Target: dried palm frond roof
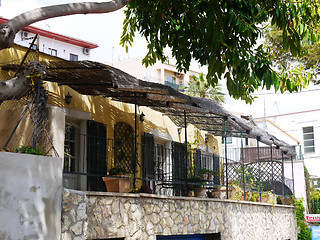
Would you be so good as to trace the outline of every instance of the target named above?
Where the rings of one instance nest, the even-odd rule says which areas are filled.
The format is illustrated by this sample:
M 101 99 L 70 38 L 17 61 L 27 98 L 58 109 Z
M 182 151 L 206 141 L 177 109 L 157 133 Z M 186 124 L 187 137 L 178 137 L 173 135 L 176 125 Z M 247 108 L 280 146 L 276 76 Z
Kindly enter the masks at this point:
M 116 68 L 101 63 L 89 61 L 70 61 L 63 60 L 59 61 L 42 62 L 47 68 L 47 73 L 44 80 L 48 81 L 55 82 L 61 85 L 67 85 L 81 94 L 90 95 L 101 95 L 112 98 L 113 100 L 150 107 L 166 115 L 178 126 L 183 127 L 185 123 L 189 123 L 216 136 L 223 136 L 238 137 L 259 138 L 260 141 L 268 145 L 275 145 L 288 154 L 294 154 L 291 147 L 286 143 L 269 134 L 248 121 L 231 114 L 215 101 L 211 99 L 194 97 L 188 96 L 168 86 L 161 84 L 143 81 L 136 78 Z

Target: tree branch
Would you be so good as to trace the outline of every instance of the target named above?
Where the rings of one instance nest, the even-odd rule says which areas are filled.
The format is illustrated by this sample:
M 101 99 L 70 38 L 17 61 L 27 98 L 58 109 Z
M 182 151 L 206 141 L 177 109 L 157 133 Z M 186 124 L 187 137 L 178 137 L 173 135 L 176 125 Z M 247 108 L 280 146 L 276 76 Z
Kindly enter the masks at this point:
M 28 63 L 23 71 L 17 74 L 17 77 L 15 77 L 6 81 L 0 81 L 0 105 L 3 101 L 8 100 L 19 99 L 22 97 L 27 96 L 30 92 L 31 90 L 32 82 L 38 81 L 42 80 L 46 72 L 46 68 L 38 62 L 34 61 Z

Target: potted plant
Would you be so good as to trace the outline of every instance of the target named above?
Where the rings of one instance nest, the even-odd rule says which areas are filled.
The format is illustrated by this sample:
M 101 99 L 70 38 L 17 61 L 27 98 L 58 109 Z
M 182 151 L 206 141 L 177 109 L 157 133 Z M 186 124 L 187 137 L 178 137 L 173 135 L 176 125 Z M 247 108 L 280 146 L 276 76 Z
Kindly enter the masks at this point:
M 201 177 L 201 179 L 211 181 L 213 180 L 214 172 L 215 174 L 214 170 L 210 170 L 205 168 L 201 168 L 203 169 L 200 169 L 200 173 L 199 174 Z
M 188 188 L 189 192 L 188 191 L 188 196 L 192 196 L 192 194 L 189 193 L 192 192 L 193 192 L 193 195 L 195 197 L 205 198 L 206 196 L 206 190 L 205 186 L 206 182 L 201 181 L 201 178 L 198 176 L 192 176 L 188 178 L 188 182 L 189 182 Z
M 125 193 L 129 192 L 130 188 L 130 179 L 128 174 L 129 174 L 127 170 L 119 166 L 110 169 L 108 177 L 102 177 L 103 181 L 104 181 L 108 192 L 114 192 Z
M 257 192 L 255 192 L 251 191 L 250 193 L 249 191 L 248 197 L 248 201 L 255 202 L 260 202 L 260 194 Z
M 205 198 L 206 196 L 206 189 L 204 185 L 202 183 L 201 185 L 194 188 L 194 196 L 196 197 Z
M 22 153 L 36 155 L 44 155 L 42 148 L 38 146 L 34 147 L 30 146 L 24 146 L 24 145 L 16 149 L 17 154 L 18 153 Z
M 211 189 L 212 190 L 208 192 L 208 197 L 211 198 L 220 198 L 221 188 L 223 187 L 219 186 L 212 186 Z

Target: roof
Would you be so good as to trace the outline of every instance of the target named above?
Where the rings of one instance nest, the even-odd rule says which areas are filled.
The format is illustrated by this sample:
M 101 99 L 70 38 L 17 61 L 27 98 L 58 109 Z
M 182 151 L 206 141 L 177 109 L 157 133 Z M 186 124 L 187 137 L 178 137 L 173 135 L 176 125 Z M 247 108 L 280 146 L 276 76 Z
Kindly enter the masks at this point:
M 70 44 L 86 48 L 93 49 L 98 47 L 98 45 L 96 44 L 81 40 L 63 35 L 55 33 L 45 30 L 36 27 L 30 26 L 28 26 L 22 29 L 23 30 L 34 34 L 38 34 L 41 36 L 53 39 Z M 8 19 L 0 17 L 0 24 L 2 24 L 8 21 Z
M 43 63 L 47 68 L 47 74 L 44 80 L 48 81 L 55 82 L 61 85 L 67 85 L 81 94 L 97 96 L 101 95 L 112 98 L 113 100 L 150 107 L 166 115 L 178 126 L 183 127 L 185 123 L 189 123 L 216 136 L 223 136 L 240 137 L 257 138 L 262 142 L 268 145 L 275 145 L 288 154 L 294 154 L 291 147 L 286 143 L 269 134 L 245 119 L 240 118 L 227 111 L 215 101 L 211 99 L 194 97 L 188 96 L 168 86 L 156 83 L 148 82 L 140 80 L 116 68 L 101 63 L 90 61 L 70 61 L 62 60 Z

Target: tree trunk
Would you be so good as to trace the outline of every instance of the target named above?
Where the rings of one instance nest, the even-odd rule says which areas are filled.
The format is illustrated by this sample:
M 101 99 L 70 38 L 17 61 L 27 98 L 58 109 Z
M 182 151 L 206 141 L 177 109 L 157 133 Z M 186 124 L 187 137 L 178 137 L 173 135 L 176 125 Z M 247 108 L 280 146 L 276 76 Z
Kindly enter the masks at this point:
M 22 71 L 15 77 L 6 81 L 0 81 L 0 105 L 3 101 L 7 100 L 20 99 L 20 98 L 28 95 L 32 89 L 32 84 L 37 81 L 41 81 L 44 75 L 46 70 L 44 66 L 43 66 L 38 62 L 33 61 L 28 63 L 23 71 Z
M 15 34 L 25 27 L 31 24 L 43 20 L 63 16 L 78 14 L 101 13 L 106 13 L 115 11 L 125 6 L 130 0 L 112 0 L 114 1 L 100 3 L 94 2 L 90 2 L 72 3 L 66 4 L 56 5 L 45 7 L 40 8 L 29 11 L 19 15 L 13 18 L 4 24 L 0 24 L 0 50 L 11 47 L 13 43 L 14 38 Z
M 16 77 L 7 81 L 1 81 L 0 84 L 0 103 L 1 103 L 6 100 L 15 99 L 19 99 L 22 97 L 27 95 L 30 91 L 30 81 L 24 76 L 19 76 L 21 77 Z

